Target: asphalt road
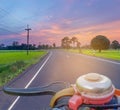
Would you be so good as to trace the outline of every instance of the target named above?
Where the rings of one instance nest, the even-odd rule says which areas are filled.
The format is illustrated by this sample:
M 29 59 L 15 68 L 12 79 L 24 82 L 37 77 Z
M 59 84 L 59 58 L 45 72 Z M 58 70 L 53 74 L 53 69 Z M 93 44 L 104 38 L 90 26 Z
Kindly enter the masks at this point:
M 120 64 L 119 62 L 111 61 L 93 57 L 91 57 L 84 55 L 71 53 L 60 50 L 52 50 L 47 56 L 38 63 L 30 68 L 17 78 L 12 81 L 9 85 L 9 86 L 19 88 L 27 88 L 31 87 L 42 86 L 47 84 L 51 82 L 60 81 L 64 81 L 72 83 L 75 83 L 76 80 L 80 75 L 92 72 L 103 74 L 111 78 L 113 83 L 116 87 L 120 89 Z M 21 97 L 11 96 L 7 95 L 2 92 L 0 92 L 0 110 L 43 110 L 47 107 L 48 107 L 51 96 L 39 96 L 25 97 Z

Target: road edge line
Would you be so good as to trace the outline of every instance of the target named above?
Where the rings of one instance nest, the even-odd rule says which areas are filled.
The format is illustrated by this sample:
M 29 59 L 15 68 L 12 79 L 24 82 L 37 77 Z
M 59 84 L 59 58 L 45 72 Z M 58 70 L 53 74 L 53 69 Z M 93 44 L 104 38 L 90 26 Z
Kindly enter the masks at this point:
M 27 89 L 37 76 L 42 69 L 45 65 L 49 59 L 52 55 L 52 51 L 49 56 L 47 58 L 42 65 L 35 74 L 25 87 L 25 89 Z M 12 110 L 12 109 L 20 98 L 20 96 L 18 96 L 15 100 L 10 106 L 8 109 L 8 110 Z
M 118 65 L 120 65 L 120 62 L 114 61 L 111 60 L 98 57 L 91 56 L 84 54 L 74 53 L 70 53 L 72 54 L 80 56 L 88 57 L 94 59 L 95 59 L 106 62 Z

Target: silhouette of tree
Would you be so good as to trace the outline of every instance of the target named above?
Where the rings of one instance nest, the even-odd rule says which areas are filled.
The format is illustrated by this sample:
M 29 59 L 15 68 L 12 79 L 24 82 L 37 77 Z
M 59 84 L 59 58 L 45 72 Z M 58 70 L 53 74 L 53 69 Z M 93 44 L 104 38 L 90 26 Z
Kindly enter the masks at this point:
M 79 49 L 79 53 L 81 53 L 81 43 L 79 42 L 77 42 L 77 48 Z
M 75 37 L 73 37 L 72 36 L 71 41 L 73 44 L 73 48 L 75 48 L 75 43 L 79 42 L 77 41 L 79 40 Z M 77 47 L 77 46 L 76 45 L 76 47 Z
M 118 41 L 117 40 L 113 40 L 115 41 L 112 41 L 111 47 L 114 49 L 116 49 L 120 48 L 120 45 Z
M 62 44 L 60 45 L 64 48 L 68 48 L 66 49 L 70 48 L 71 39 L 70 41 L 69 37 L 64 37 L 61 41 Z
M 100 53 L 102 49 L 103 50 L 104 50 L 109 48 L 110 44 L 110 42 L 108 38 L 102 35 L 99 35 L 97 36 L 91 40 L 91 47 L 96 50 L 99 50 Z
M 54 42 L 53 44 L 53 48 L 56 48 L 56 44 Z
M 5 45 L 3 44 L 4 43 L 0 44 L 0 50 L 1 50 L 5 49 Z

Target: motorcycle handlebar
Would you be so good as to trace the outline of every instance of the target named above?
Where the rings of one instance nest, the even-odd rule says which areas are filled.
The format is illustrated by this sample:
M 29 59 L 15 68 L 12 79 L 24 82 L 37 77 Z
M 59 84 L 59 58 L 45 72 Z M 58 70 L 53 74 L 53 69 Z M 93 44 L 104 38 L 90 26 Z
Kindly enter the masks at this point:
M 4 92 L 11 95 L 24 96 L 32 96 L 45 95 L 54 95 L 56 92 L 52 90 L 49 90 L 49 88 L 37 88 L 39 87 L 34 88 L 20 89 L 12 88 L 4 87 L 3 90 Z
M 48 90 L 51 89 L 47 87 L 45 88 L 41 88 L 37 87 L 33 88 L 21 89 L 12 88 L 4 87 L 3 90 L 4 92 L 11 95 L 24 96 L 30 96 L 45 95 L 54 95 L 56 92 L 52 90 Z M 100 109 L 106 109 L 110 108 L 111 109 L 120 107 L 120 97 L 117 97 L 117 104 L 103 105 L 91 105 L 87 104 L 89 105 L 85 104 L 81 104 L 83 105 L 78 108 L 82 108 L 80 107 L 85 108 L 87 107 L 89 108 Z M 55 106 L 55 108 L 53 109 L 48 109 L 51 110 L 61 110 L 63 109 L 59 109 L 59 106 Z M 68 102 L 66 102 L 62 108 L 66 108 L 66 109 L 63 110 L 67 110 L 66 106 L 67 108 Z M 60 101 L 60 104 L 62 102 L 63 104 L 63 101 Z M 68 99 L 70 98 L 69 96 Z
M 56 87 L 61 88 L 60 84 L 61 86 L 62 84 L 62 90 L 64 86 L 64 88 L 66 88 L 70 86 L 70 84 L 66 82 L 62 81 L 57 81 L 55 82 L 49 83 L 49 84 L 44 86 L 38 87 L 27 88 L 23 89 L 15 88 L 10 88 L 6 86 L 3 87 L 3 91 L 8 94 L 12 95 L 23 96 L 31 96 L 46 95 L 53 95 L 58 91 L 59 91 Z M 58 85 L 60 86 L 55 86 Z M 56 88 L 56 90 L 54 89 Z
M 43 95 L 53 95 L 58 91 L 53 90 L 51 87 L 52 84 L 49 84 L 49 85 L 41 87 L 28 88 L 26 89 L 11 88 L 4 86 L 3 89 L 4 92 L 11 95 L 24 96 L 36 96 L 40 95 L 38 96 Z M 101 109 L 116 108 L 120 107 L 120 97 L 117 97 L 117 103 L 115 103 L 108 105 L 91 105 L 83 104 L 78 108 L 84 108 L 89 107 L 87 108 L 92 108 L 97 109 L 95 108 Z M 48 110 L 61 110 L 63 109 L 59 109 L 59 107 L 58 106 L 54 106 L 57 108 L 52 109 L 52 108 Z M 67 108 L 65 109 L 64 110 L 67 110 L 68 102 L 69 101 L 67 101 L 64 106 L 63 108 Z M 63 101 L 60 101 L 60 103 L 63 103 Z M 69 96 L 68 100 L 70 98 Z

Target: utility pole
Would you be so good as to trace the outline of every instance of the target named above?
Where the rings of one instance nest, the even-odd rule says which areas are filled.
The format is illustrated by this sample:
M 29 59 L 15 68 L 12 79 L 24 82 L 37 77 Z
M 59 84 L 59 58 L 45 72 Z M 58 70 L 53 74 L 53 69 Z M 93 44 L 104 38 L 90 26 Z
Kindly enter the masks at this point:
M 27 32 L 27 56 L 29 53 L 29 31 L 32 29 L 28 27 L 30 26 L 28 24 L 26 29 L 25 29 Z

